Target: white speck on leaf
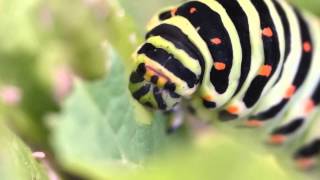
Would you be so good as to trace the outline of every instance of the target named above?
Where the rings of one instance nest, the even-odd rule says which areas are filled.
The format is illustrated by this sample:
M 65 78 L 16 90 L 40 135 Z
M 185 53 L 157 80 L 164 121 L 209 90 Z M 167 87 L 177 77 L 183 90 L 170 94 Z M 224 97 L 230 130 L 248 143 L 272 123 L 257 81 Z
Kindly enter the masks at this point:
M 47 156 L 46 155 L 44 152 L 38 151 L 40 152 L 33 152 L 32 154 L 34 158 L 39 159 L 43 159 Z

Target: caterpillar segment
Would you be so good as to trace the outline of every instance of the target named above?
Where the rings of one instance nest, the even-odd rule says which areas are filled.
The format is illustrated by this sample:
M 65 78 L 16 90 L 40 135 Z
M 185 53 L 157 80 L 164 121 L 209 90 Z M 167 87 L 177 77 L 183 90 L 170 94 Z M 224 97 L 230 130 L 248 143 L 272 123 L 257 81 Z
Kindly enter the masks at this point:
M 282 1 L 276 2 L 275 0 L 275 4 L 281 17 L 283 24 L 286 36 L 285 37 L 285 44 L 286 44 L 284 65 L 281 74 L 273 87 L 268 94 L 268 96 L 262 97 L 259 104 L 250 115 L 249 120 L 246 124 L 253 127 L 263 125 L 267 120 L 278 117 L 283 113 L 283 109 L 287 107 L 287 104 L 296 92 L 297 90 L 301 88 L 302 82 L 305 78 L 310 67 L 310 64 L 302 61 L 302 56 L 303 52 L 302 47 L 303 42 L 302 39 L 302 30 L 299 26 L 298 18 L 297 18 L 293 8 L 286 3 Z M 292 42 L 301 42 L 299 43 L 290 43 Z
M 278 137 L 284 137 L 284 139 L 287 139 L 287 136 L 292 136 L 300 132 L 308 125 L 312 122 L 312 114 L 314 113 L 315 107 L 319 104 L 320 86 L 320 75 L 318 71 L 319 63 L 320 63 L 317 59 L 317 55 L 313 53 L 309 61 L 311 62 L 309 72 L 303 84 L 302 88 L 299 88 L 294 103 L 289 104 L 289 109 L 288 107 L 287 113 L 282 119 L 278 126 L 273 133 L 273 136 Z M 318 42 L 314 42 L 316 43 L 312 43 L 313 47 L 316 48 L 318 47 Z M 312 53 L 308 51 L 304 50 L 304 53 Z
M 298 141 L 302 146 L 296 150 L 295 159 L 300 167 L 307 168 L 315 163 L 315 158 L 320 152 L 320 132 L 315 128 L 319 126 L 320 78 L 320 60 L 320 26 L 317 18 L 305 12 L 298 10 L 284 0 L 200 0 L 186 2 L 178 6 L 164 9 L 154 16 L 149 24 L 145 42 L 139 47 L 133 57 L 136 67 L 130 77 L 130 83 L 129 87 L 135 99 L 149 107 L 166 111 L 174 109 L 183 99 L 201 101 L 201 107 L 196 107 L 212 112 L 222 121 L 239 121 L 252 128 L 265 127 L 269 133 L 267 141 L 272 144 L 278 145 Z
M 253 71 L 253 79 L 246 79 L 245 86 L 241 89 L 239 93 L 235 95 L 227 105 L 221 117 L 227 120 L 232 119 L 239 117 L 243 117 L 248 114 L 252 110 L 259 100 L 261 96 L 265 94 L 269 90 L 279 74 L 281 68 L 284 60 L 283 56 L 284 52 L 284 33 L 281 21 L 273 3 L 267 0 L 265 1 L 256 0 L 251 2 L 253 6 L 257 12 L 260 19 L 260 23 L 253 24 L 259 29 L 259 33 L 254 37 L 250 37 L 254 41 L 260 40 L 262 43 L 259 48 L 262 48 L 262 57 L 258 57 L 262 60 L 261 61 L 257 68 L 250 67 L 256 71 Z M 249 12 L 247 15 L 250 20 L 251 17 Z M 256 58 L 252 58 L 251 62 L 252 61 L 256 61 Z M 271 16 L 272 13 L 275 16 Z

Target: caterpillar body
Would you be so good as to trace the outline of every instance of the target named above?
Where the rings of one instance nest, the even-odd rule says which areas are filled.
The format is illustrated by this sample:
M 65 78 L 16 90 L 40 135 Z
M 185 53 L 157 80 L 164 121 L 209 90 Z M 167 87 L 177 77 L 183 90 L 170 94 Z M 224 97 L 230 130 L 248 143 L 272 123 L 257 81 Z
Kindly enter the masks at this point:
M 152 19 L 149 25 L 145 41 L 138 49 L 134 55 L 135 70 L 131 73 L 129 87 L 134 98 L 144 105 L 156 109 L 171 110 L 184 99 L 192 99 L 199 102 L 203 108 L 216 113 L 221 121 L 243 120 L 246 126 L 253 127 L 261 127 L 273 122 L 269 141 L 274 144 L 281 144 L 303 138 L 301 147 L 297 149 L 294 157 L 300 165 L 305 166 L 311 165 L 320 153 L 320 113 L 319 109 L 320 97 L 320 26 L 317 18 L 305 12 L 300 11 L 283 0 L 202 0 L 186 2 L 179 6 L 163 10 Z

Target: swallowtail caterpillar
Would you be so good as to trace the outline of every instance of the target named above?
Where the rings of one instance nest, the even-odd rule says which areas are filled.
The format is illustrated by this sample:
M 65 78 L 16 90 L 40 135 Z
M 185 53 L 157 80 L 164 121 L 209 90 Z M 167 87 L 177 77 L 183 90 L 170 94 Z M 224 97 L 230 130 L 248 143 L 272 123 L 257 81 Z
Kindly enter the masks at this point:
M 305 12 L 298 10 L 283 0 L 202 0 L 188 2 L 176 7 L 164 9 L 151 20 L 145 42 L 139 47 L 134 55 L 135 68 L 131 74 L 129 87 L 133 97 L 142 104 L 155 109 L 166 110 L 171 110 L 184 99 L 194 99 L 200 102 L 200 106 L 216 113 L 222 121 L 233 121 L 242 120 L 247 127 L 260 127 L 272 124 L 269 141 L 274 144 L 283 144 L 304 137 L 303 141 L 294 156 L 298 163 L 303 167 L 307 167 L 314 163 L 320 152 L 320 69 L 320 26 L 317 18 Z

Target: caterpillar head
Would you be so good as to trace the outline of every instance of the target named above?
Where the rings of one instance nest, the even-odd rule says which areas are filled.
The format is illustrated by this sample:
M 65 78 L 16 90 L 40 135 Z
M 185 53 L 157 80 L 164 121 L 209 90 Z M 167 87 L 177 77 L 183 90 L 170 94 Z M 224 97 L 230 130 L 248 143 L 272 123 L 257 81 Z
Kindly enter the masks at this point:
M 201 68 L 199 64 L 196 60 L 192 59 L 188 56 L 182 56 L 184 50 L 171 49 L 166 45 L 167 41 L 162 41 L 161 46 L 146 42 L 143 44 L 133 56 L 135 67 L 130 76 L 130 81 L 129 88 L 134 98 L 144 105 L 153 108 L 167 111 L 172 109 L 180 102 L 182 98 L 189 97 L 195 92 L 200 80 Z M 191 70 L 188 66 L 192 66 Z

